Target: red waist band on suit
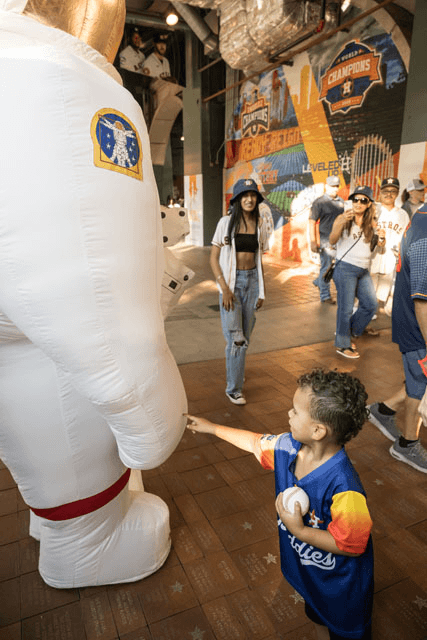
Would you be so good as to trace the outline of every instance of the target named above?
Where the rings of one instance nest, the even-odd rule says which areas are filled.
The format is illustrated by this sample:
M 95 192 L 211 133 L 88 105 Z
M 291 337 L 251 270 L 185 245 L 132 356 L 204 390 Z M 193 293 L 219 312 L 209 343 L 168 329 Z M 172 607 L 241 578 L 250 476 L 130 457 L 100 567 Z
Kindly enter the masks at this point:
M 119 479 L 112 485 L 103 491 L 90 497 L 64 504 L 56 507 L 43 509 L 29 507 L 36 515 L 54 521 L 59 521 L 71 519 L 86 515 L 99 509 L 113 500 L 124 488 L 129 481 L 130 473 L 130 469 L 127 469 Z

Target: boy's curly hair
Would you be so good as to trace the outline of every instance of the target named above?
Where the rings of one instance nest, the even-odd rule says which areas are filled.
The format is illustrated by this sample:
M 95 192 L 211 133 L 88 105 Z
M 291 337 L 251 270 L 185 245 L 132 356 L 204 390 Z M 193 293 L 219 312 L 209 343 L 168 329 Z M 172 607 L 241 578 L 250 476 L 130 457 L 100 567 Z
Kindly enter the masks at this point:
M 348 374 L 335 371 L 324 371 L 320 369 L 316 369 L 311 372 L 301 375 L 297 381 L 300 388 L 307 388 L 311 391 L 310 414 L 312 419 L 330 427 L 337 443 L 340 447 L 358 434 L 368 417 L 369 413 L 366 407 L 367 393 L 359 379 L 353 377 Z

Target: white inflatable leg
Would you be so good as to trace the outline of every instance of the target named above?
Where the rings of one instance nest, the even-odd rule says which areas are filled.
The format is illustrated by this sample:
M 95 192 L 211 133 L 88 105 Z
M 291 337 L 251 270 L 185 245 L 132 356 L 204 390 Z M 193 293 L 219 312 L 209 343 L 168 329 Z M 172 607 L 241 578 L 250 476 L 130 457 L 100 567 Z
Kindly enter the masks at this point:
M 125 489 L 111 502 L 99 510 L 82 517 L 60 522 L 54 522 L 41 519 L 41 530 L 39 571 L 44 581 L 52 587 L 61 588 L 71 588 L 129 582 L 144 578 L 159 569 L 165 561 L 170 550 L 169 508 L 158 496 L 144 492 L 136 492 Z
M 30 521 L 29 532 L 30 536 L 39 541 L 40 539 L 40 531 L 41 521 L 40 517 L 35 514 L 31 511 L 30 512 Z

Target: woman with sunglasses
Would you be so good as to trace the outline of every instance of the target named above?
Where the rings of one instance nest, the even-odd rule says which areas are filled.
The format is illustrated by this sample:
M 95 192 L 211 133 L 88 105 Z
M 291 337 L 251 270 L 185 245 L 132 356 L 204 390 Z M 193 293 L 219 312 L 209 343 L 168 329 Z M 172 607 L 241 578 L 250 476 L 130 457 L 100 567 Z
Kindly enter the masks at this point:
M 337 250 L 335 267 L 333 277 L 337 292 L 337 317 L 335 345 L 337 353 L 347 358 L 355 359 L 360 357 L 355 345 L 351 342 L 351 338 L 360 336 L 375 314 L 377 309 L 377 302 L 375 290 L 369 271 L 370 263 L 374 250 L 384 251 L 385 245 L 385 230 L 379 230 L 376 236 L 375 231 L 377 224 L 377 214 L 372 189 L 367 186 L 358 186 L 349 197 L 352 207 L 336 218 L 329 238 L 331 245 L 336 245 Z M 357 310 L 353 313 L 354 301 L 356 297 L 359 303 Z

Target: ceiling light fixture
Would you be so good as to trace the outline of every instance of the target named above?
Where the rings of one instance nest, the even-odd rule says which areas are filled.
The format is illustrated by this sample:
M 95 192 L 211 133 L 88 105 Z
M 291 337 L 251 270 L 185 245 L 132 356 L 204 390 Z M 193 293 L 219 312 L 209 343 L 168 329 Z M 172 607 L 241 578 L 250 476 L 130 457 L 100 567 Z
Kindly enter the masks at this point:
M 179 19 L 177 14 L 175 12 L 171 12 L 167 15 L 166 19 L 166 23 L 170 26 L 173 26 L 177 24 Z

